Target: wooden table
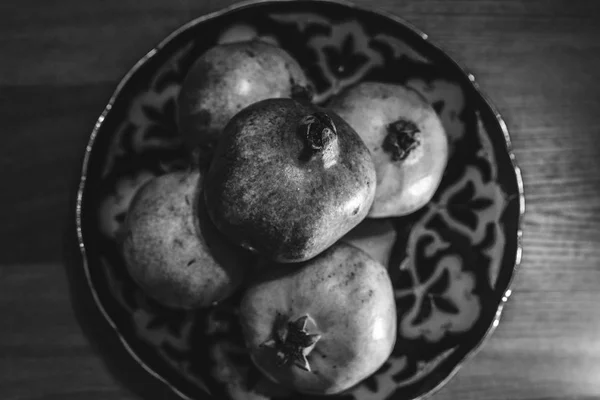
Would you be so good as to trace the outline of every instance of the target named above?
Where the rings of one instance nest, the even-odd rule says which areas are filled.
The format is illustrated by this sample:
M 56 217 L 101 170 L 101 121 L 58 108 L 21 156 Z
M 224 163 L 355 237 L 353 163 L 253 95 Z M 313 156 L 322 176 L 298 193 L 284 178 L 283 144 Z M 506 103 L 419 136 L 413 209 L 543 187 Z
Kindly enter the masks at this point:
M 5 0 L 0 3 L 0 127 L 2 134 L 0 161 L 0 347 L 0 396 L 3 400 L 98 399 L 177 399 L 169 390 L 145 373 L 127 354 L 95 308 L 84 282 L 74 238 L 73 200 L 82 154 L 91 128 L 119 79 L 141 56 L 173 29 L 194 17 L 225 6 L 233 1 L 197 0 L 135 0 L 75 1 Z M 490 95 L 508 123 L 525 181 L 527 208 L 524 224 L 524 255 L 502 323 L 484 347 L 434 399 L 533 399 L 600 398 L 600 150 L 600 2 L 591 0 L 376 0 L 356 0 L 366 6 L 376 4 L 413 22 L 475 73 L 484 91 Z

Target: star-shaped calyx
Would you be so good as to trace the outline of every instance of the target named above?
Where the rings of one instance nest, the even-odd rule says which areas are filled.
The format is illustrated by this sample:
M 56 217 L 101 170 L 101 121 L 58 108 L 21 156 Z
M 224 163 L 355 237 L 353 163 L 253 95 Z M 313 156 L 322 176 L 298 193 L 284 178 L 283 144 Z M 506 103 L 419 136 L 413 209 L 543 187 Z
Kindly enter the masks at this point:
M 306 147 L 300 156 L 300 160 L 307 161 L 313 159 L 321 159 L 325 167 L 327 168 L 335 164 L 339 154 L 338 141 L 338 131 L 336 126 L 330 116 L 323 112 L 316 112 L 306 116 L 300 120 L 298 128 Z
M 414 122 L 402 119 L 400 119 L 388 125 L 387 129 L 388 133 L 385 138 L 382 146 L 385 151 L 390 154 L 393 161 L 401 161 L 406 159 L 410 153 L 416 149 L 420 144 L 420 130 Z
M 309 316 L 305 315 L 292 322 L 278 316 L 274 329 L 273 337 L 266 341 L 260 346 L 274 349 L 277 359 L 277 363 L 281 366 L 293 364 L 306 371 L 311 371 L 310 365 L 306 357 L 311 352 L 322 335 L 316 334 L 311 334 L 307 332 L 306 328 Z

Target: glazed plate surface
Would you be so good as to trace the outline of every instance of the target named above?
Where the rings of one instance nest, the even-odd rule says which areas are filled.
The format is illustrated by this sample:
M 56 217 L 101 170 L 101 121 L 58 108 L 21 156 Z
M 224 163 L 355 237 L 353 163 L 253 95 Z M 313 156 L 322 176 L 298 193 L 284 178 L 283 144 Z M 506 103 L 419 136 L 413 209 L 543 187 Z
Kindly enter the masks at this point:
M 95 126 L 86 151 L 77 204 L 78 235 L 89 285 L 97 304 L 132 356 L 155 376 L 185 398 L 206 398 L 209 391 L 215 399 L 311 399 L 316 397 L 293 394 L 264 380 L 245 351 L 236 315 L 237 296 L 212 309 L 190 312 L 168 309 L 150 300 L 128 277 L 116 239 L 134 192 L 145 182 L 155 176 L 186 167 L 186 156 L 175 123 L 176 98 L 182 81 L 193 60 L 217 43 L 256 38 L 278 44 L 297 59 L 316 86 L 316 101 L 324 106 L 332 95 L 355 83 L 368 80 L 404 84 L 418 91 L 430 101 L 441 118 L 450 140 L 451 155 L 440 187 L 430 204 L 408 217 L 367 221 L 361 228 L 373 237 L 362 242 L 380 252 L 394 283 L 398 315 L 398 336 L 392 356 L 378 372 L 340 397 L 346 400 L 418 399 L 440 388 L 479 347 L 498 323 L 503 304 L 510 294 L 509 286 L 520 259 L 520 222 L 524 207 L 522 181 L 512 153 L 506 125 L 478 89 L 474 79 L 423 34 L 396 17 L 338 2 L 314 1 L 274 2 L 265 1 L 238 5 L 194 20 L 169 36 L 137 64 L 122 81 Z

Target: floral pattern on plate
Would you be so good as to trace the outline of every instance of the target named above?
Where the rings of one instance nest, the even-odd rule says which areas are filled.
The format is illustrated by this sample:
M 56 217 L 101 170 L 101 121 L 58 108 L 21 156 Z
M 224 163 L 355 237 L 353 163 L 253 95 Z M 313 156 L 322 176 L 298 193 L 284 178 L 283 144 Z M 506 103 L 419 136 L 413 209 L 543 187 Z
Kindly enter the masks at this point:
M 150 372 L 190 399 L 207 391 L 220 399 L 318 398 L 293 393 L 261 377 L 244 348 L 236 312 L 239 294 L 217 306 L 192 312 L 168 309 L 147 298 L 128 276 L 119 252 L 119 233 L 135 190 L 155 176 L 186 167 L 189 159 L 177 134 L 175 115 L 177 95 L 184 76 L 194 59 L 214 44 L 249 39 L 265 40 L 282 46 L 299 61 L 316 86 L 316 102 L 325 105 L 332 95 L 362 80 L 376 80 L 404 84 L 417 90 L 431 102 L 443 122 L 451 144 L 451 156 L 442 182 L 433 200 L 421 210 L 409 216 L 380 221 L 395 233 L 386 235 L 385 260 L 394 285 L 398 312 L 398 337 L 392 356 L 375 374 L 338 397 L 351 400 L 415 399 L 432 392 L 445 382 L 468 355 L 475 351 L 497 321 L 520 253 L 519 222 L 523 207 L 522 185 L 505 137 L 506 130 L 501 120 L 477 90 L 471 78 L 420 33 L 388 16 L 333 2 L 296 2 L 287 4 L 264 2 L 237 8 L 198 20 L 177 31 L 132 70 L 99 120 L 87 150 L 78 204 L 78 226 L 89 283 L 99 306 L 131 352 Z

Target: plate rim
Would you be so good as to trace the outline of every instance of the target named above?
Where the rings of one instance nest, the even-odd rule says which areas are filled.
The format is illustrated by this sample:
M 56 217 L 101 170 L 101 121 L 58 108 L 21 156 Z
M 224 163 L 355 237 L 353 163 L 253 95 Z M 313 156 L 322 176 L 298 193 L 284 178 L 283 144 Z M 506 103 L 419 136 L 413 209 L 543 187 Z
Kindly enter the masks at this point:
M 119 81 L 102 112 L 96 121 L 88 139 L 80 171 L 80 179 L 77 187 L 75 217 L 77 240 L 87 284 L 97 307 L 114 332 L 125 349 L 136 362 L 153 377 L 161 382 L 183 399 L 192 400 L 190 396 L 182 392 L 142 360 L 122 335 L 114 320 L 107 312 L 99 297 L 91 278 L 82 225 L 83 203 L 83 196 L 86 188 L 87 174 L 91 156 L 100 128 L 121 92 L 138 70 L 180 34 L 204 22 L 232 12 L 262 4 L 292 2 L 298 0 L 244 0 L 192 19 L 175 29 L 136 62 Z M 436 50 L 444 54 L 455 67 L 467 77 L 476 93 L 480 96 L 486 106 L 490 109 L 504 136 L 505 149 L 509 157 L 516 180 L 519 204 L 519 211 L 517 216 L 516 249 L 512 272 L 491 324 L 480 339 L 436 386 L 412 400 L 423 400 L 433 395 L 446 385 L 458 372 L 464 364 L 474 358 L 498 326 L 505 306 L 512 293 L 511 289 L 522 260 L 523 246 L 522 240 L 523 232 L 523 218 L 525 211 L 524 183 L 521 170 L 517 162 L 508 128 L 503 118 L 488 96 L 483 92 L 473 73 L 456 60 L 455 56 L 432 41 L 428 35 L 404 19 L 386 10 L 376 7 L 369 8 L 355 4 L 347 0 L 312 0 L 310 2 L 336 4 L 363 12 L 375 14 L 402 25 L 420 37 Z M 204 390 L 212 397 L 209 389 L 205 385 Z

